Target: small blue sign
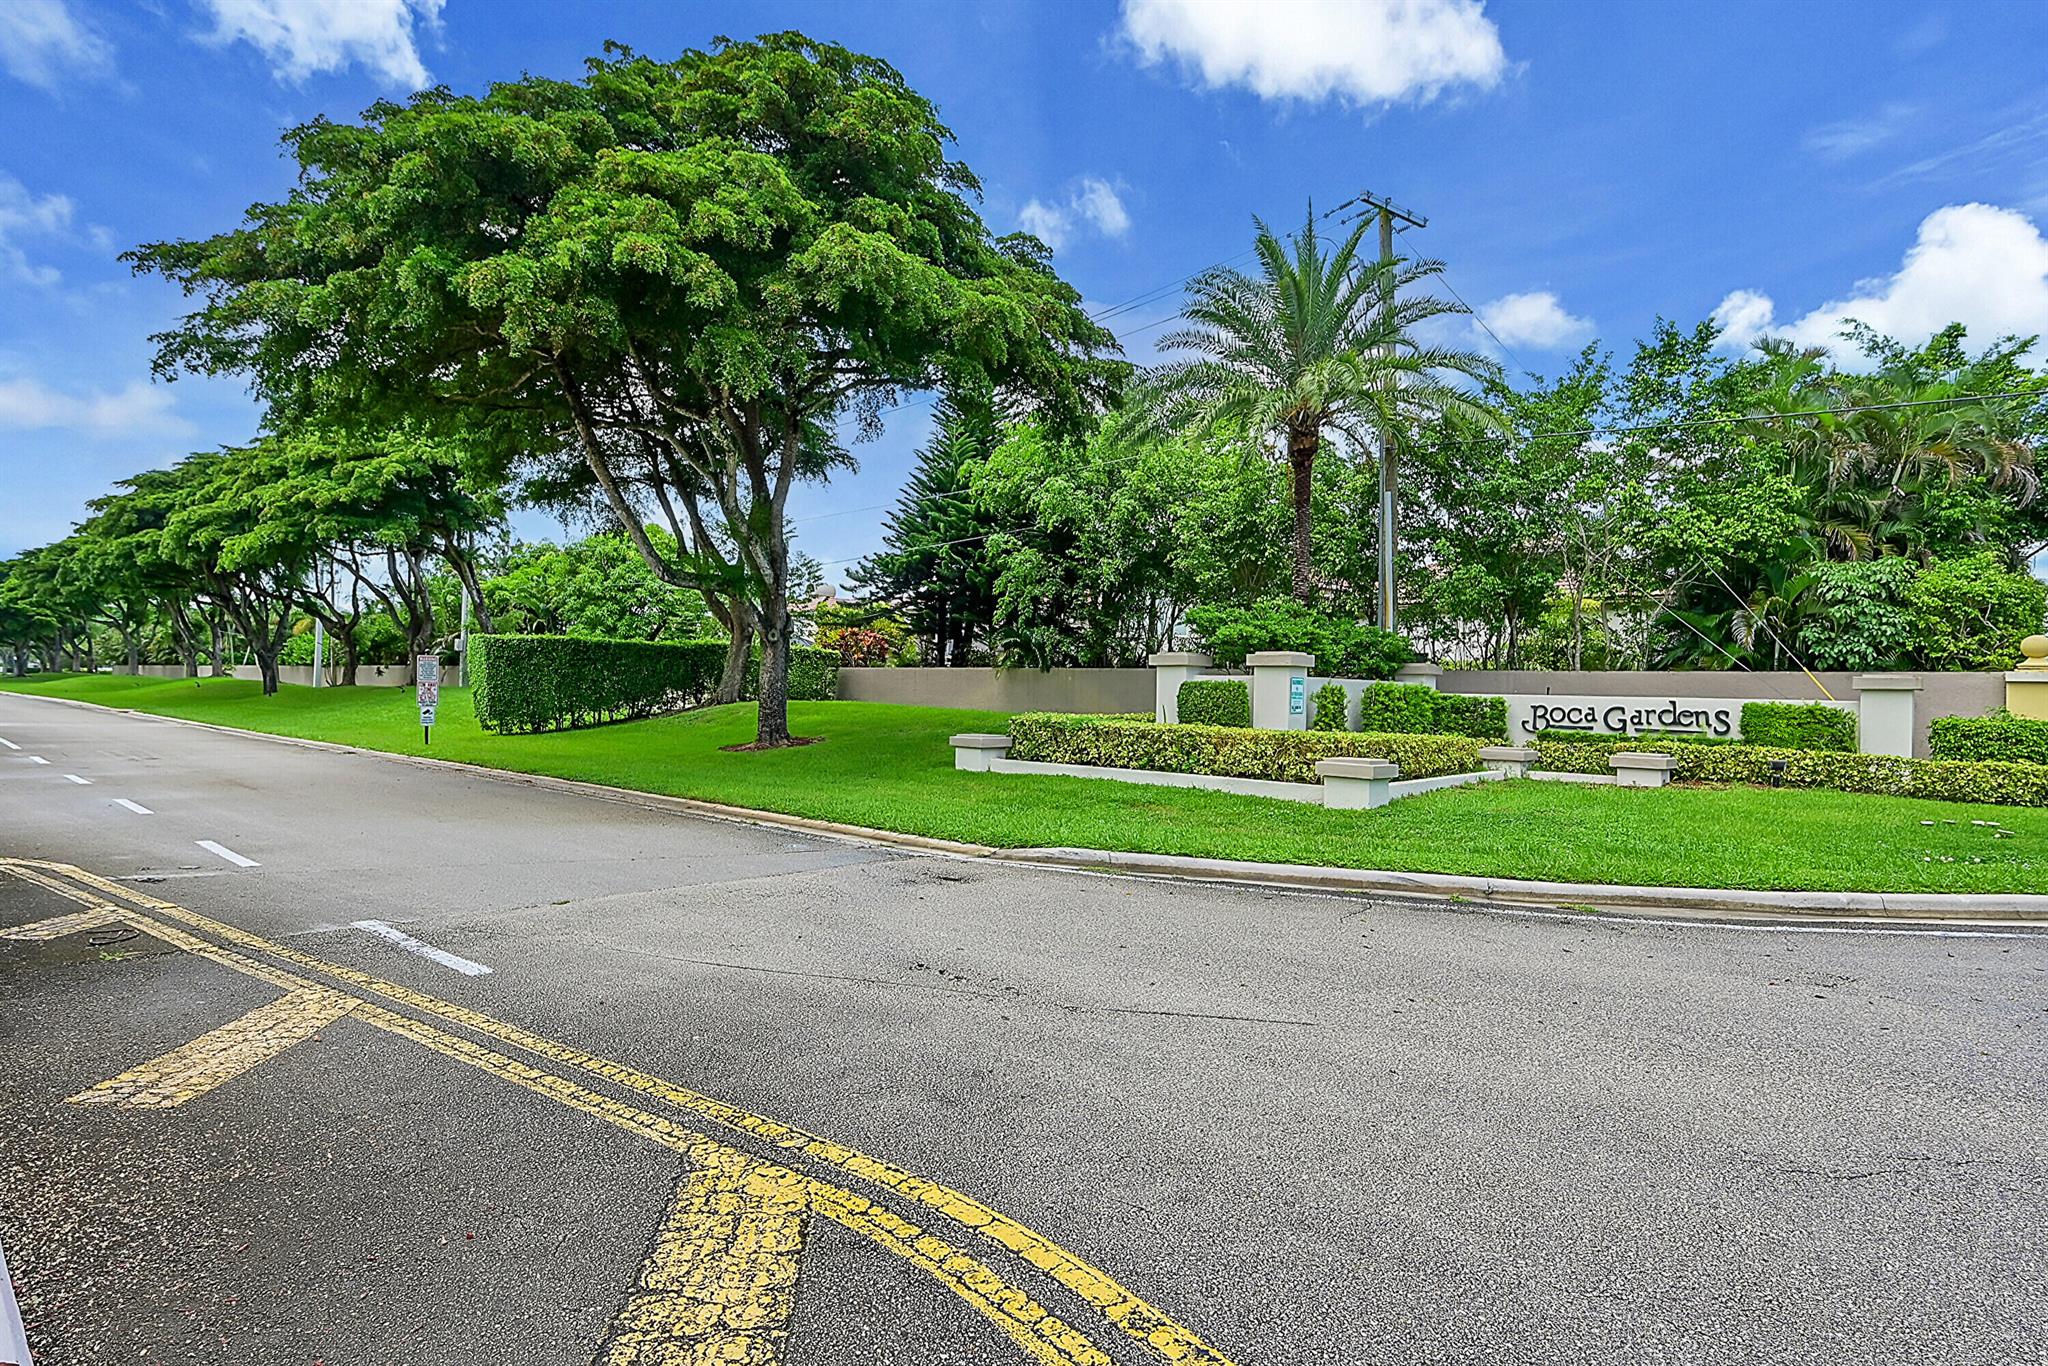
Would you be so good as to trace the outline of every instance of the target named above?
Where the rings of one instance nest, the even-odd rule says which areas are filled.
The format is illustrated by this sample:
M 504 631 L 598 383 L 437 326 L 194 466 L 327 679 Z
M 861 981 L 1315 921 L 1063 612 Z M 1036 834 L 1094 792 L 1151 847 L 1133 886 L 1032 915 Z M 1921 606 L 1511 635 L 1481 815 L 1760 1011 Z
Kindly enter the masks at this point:
M 1305 710 L 1305 677 L 1296 674 L 1289 679 L 1289 715 L 1302 715 Z

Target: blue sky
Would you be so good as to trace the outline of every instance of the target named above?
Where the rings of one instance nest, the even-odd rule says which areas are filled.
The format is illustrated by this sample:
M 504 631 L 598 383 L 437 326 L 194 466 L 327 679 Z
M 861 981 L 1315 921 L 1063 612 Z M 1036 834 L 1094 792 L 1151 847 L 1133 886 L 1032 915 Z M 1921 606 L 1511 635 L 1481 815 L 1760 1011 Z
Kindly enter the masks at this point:
M 1099 3 L 564 3 L 548 0 L 0 0 L 0 556 L 62 534 L 90 498 L 130 471 L 252 435 L 257 413 L 235 383 L 150 380 L 148 334 L 176 317 L 181 299 L 161 281 L 132 279 L 114 257 L 139 241 L 216 232 L 289 184 L 276 133 L 317 113 L 340 119 L 430 79 L 467 91 L 525 71 L 568 76 L 609 37 L 654 54 L 790 26 L 888 58 L 939 106 L 986 191 L 984 214 L 995 229 L 1034 228 L 1093 307 L 1116 305 L 1246 249 L 1253 213 L 1282 225 L 1371 187 L 1430 218 L 1403 246 L 1445 259 L 1450 286 L 1488 317 L 1516 367 L 1552 373 L 1589 338 L 1623 351 L 1661 315 L 1689 322 L 1720 312 L 1738 338 L 1769 329 L 1825 343 L 1848 315 L 1915 339 L 1958 317 L 1980 337 L 2048 328 L 2048 4 L 1490 4 L 1467 0 L 1103 0 Z M 913 404 L 858 453 L 862 472 L 797 496 L 799 543 L 837 575 L 866 549 L 924 431 L 927 408 Z M 1172 295 L 1111 319 L 1141 361 L 1173 307 Z M 549 519 L 527 515 L 521 532 L 547 535 Z

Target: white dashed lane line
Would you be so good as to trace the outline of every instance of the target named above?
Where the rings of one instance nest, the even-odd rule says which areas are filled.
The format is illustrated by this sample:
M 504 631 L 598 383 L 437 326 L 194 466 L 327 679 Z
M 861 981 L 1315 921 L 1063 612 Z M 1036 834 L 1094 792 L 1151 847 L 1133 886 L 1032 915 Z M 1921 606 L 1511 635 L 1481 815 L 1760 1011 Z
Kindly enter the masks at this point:
M 208 840 L 200 840 L 195 842 L 198 846 L 239 867 L 248 868 L 261 867 L 260 863 L 244 856 L 214 841 Z
M 50 761 L 41 756 L 33 755 L 28 756 L 30 762 L 39 765 L 48 765 Z
M 19 750 L 20 747 L 15 743 L 0 736 L 0 747 L 4 747 L 11 751 Z
M 64 776 L 69 782 L 80 785 L 92 785 L 91 781 L 75 774 L 65 774 Z
M 354 928 L 362 929 L 391 943 L 464 975 L 475 976 L 488 974 L 494 971 L 489 967 L 427 944 L 384 922 L 375 920 L 352 921 Z
M 142 815 L 149 815 L 154 814 L 150 809 L 129 799 L 120 798 L 114 800 L 115 804 L 125 808 L 130 811 Z

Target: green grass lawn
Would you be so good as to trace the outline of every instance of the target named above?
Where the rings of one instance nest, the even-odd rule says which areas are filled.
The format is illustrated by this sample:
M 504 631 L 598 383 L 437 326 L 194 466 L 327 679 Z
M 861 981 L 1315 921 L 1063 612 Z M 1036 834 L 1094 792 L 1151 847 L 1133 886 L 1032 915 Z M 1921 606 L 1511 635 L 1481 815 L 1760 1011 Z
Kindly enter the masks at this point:
M 1004 729 L 1004 714 L 845 702 L 792 704 L 792 729 L 824 743 L 767 753 L 721 752 L 753 738 L 752 706 L 741 705 L 586 730 L 535 736 L 495 736 L 477 728 L 466 689 L 444 688 L 432 747 L 423 744 L 410 689 L 286 689 L 266 699 L 253 681 L 165 680 L 102 675 L 0 680 L 4 690 L 73 698 L 249 729 L 443 758 L 999 847 L 1062 845 L 1283 862 L 1597 882 L 1797 889 L 2032 893 L 2048 886 L 2048 810 L 1953 804 L 1805 791 L 1691 787 L 1638 791 L 1562 783 L 1489 783 L 1404 799 L 1375 812 L 1340 812 L 1275 800 L 1091 780 L 955 772 L 947 735 Z M 1997 823 L 2017 836 L 1998 840 L 1981 821 Z

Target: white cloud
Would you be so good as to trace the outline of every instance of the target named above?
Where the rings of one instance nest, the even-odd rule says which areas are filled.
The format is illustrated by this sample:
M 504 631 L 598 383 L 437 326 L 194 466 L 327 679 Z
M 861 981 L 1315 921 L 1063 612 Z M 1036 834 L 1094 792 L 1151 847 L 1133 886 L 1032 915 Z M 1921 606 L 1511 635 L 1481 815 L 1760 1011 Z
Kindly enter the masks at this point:
M 1540 291 L 1508 294 L 1478 306 L 1476 315 L 1502 344 L 1510 347 L 1524 345 L 1540 349 L 1553 349 L 1590 340 L 1596 331 L 1592 320 L 1569 313 L 1554 292 Z
M 1430 99 L 1448 87 L 1467 83 L 1483 89 L 1495 86 L 1508 66 L 1497 27 L 1485 16 L 1481 0 L 1293 0 L 1283 7 L 1266 0 L 1123 0 L 1122 33 L 1147 65 L 1174 60 L 1209 88 L 1244 86 L 1263 98 L 1319 100 L 1335 97 L 1363 105 Z
M 1829 123 L 1809 130 L 1802 138 L 1802 145 L 1809 152 L 1828 160 L 1846 160 L 1890 141 L 1908 129 L 1920 115 L 1915 106 L 1892 102 L 1871 115 Z
M 1916 344 L 1952 322 L 1962 322 L 1979 341 L 2007 334 L 2048 334 L 2048 242 L 2030 218 L 2011 209 L 1980 203 L 1945 206 L 1926 216 L 1895 274 L 1857 284 L 1847 297 L 1828 302 L 1783 325 L 1774 325 L 1775 303 L 1766 293 L 1741 289 L 1727 295 L 1714 313 L 1728 331 L 1723 342 L 1741 347 L 1766 334 L 1782 336 L 1802 347 L 1824 347 L 1846 354 L 1841 329 L 1852 319 L 1907 344 Z
M 0 379 L 0 430 L 65 429 L 103 438 L 184 431 L 189 425 L 172 413 L 172 397 L 166 388 L 138 381 L 116 392 L 96 391 L 69 395 L 32 378 Z
M 202 0 L 216 22 L 208 38 L 219 43 L 246 40 L 272 58 L 280 78 L 299 82 L 312 75 L 362 63 L 391 83 L 417 89 L 431 82 L 415 43 L 415 28 L 436 26 L 446 0 Z
M 1083 176 L 1064 199 L 1048 202 L 1034 198 L 1027 201 L 1018 214 L 1019 226 L 1057 252 L 1084 225 L 1103 237 L 1122 238 L 1132 225 L 1129 213 L 1113 185 L 1099 176 Z
M 45 286 L 57 284 L 61 276 L 55 268 L 33 264 L 19 244 L 19 239 L 34 236 L 48 237 L 68 234 L 74 213 L 74 205 L 68 197 L 56 194 L 34 195 L 17 178 L 0 171 L 0 277 Z
M 113 55 L 107 43 L 72 13 L 65 0 L 0 0 L 0 64 L 13 77 L 44 89 L 56 90 L 67 70 L 91 73 L 107 68 Z
M 1744 289 L 1730 292 L 1714 310 L 1711 319 L 1721 327 L 1723 345 L 1745 349 L 1770 327 L 1774 313 L 1774 302 L 1769 296 L 1756 291 Z

